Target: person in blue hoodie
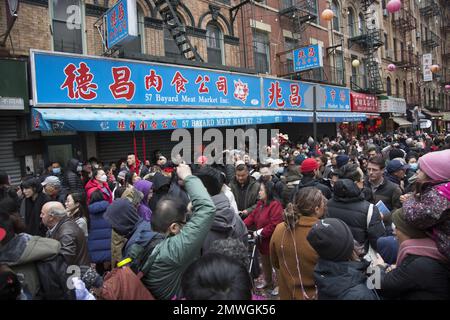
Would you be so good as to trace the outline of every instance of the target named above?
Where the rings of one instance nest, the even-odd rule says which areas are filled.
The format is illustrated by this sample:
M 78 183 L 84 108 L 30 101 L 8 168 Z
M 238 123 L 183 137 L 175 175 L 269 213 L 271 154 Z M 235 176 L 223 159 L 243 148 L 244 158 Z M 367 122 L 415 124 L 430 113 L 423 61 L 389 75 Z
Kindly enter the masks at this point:
M 88 249 L 91 260 L 91 262 L 96 264 L 97 270 L 100 274 L 106 269 L 110 269 L 111 259 L 111 237 L 112 229 L 111 224 L 104 219 L 103 215 L 109 205 L 108 201 L 104 200 L 102 192 L 97 190 L 92 193 L 88 209 L 89 213 L 90 225 L 88 236 Z
M 354 247 L 354 241 L 352 233 L 350 229 L 342 220 L 333 218 L 327 218 L 316 223 L 308 233 L 307 239 L 312 248 L 318 253 L 319 258 L 314 271 L 314 276 L 318 292 L 318 300 L 379 300 L 378 296 L 375 291 L 368 288 L 367 283 L 366 269 L 370 264 L 364 260 L 360 261 Z

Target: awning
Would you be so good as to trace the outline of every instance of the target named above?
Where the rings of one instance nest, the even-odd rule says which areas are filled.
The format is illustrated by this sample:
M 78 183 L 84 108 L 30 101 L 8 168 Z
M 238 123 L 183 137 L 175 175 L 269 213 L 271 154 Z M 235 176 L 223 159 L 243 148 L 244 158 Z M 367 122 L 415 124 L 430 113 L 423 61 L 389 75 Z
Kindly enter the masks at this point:
M 376 119 L 381 117 L 382 116 L 378 113 L 363 113 L 366 115 L 367 119 Z
M 322 123 L 326 123 L 347 122 L 359 122 L 366 121 L 367 117 L 366 118 L 366 114 L 362 113 L 350 112 L 317 112 L 317 122 Z
M 396 123 L 401 127 L 413 126 L 412 125 L 412 123 L 408 121 L 404 118 L 398 117 L 394 117 L 392 118 L 395 123 Z
M 119 109 L 57 108 L 32 108 L 32 130 L 47 131 L 132 131 L 134 126 L 136 131 L 143 130 L 171 130 L 181 128 L 196 128 L 238 126 L 277 123 L 312 123 L 313 112 L 291 111 L 253 110 L 233 110 L 161 109 Z
M 432 112 L 427 109 L 423 108 L 422 107 L 422 111 L 430 117 L 432 118 L 430 119 L 436 119 L 434 118 L 438 119 L 442 118 L 444 116 L 443 113 L 436 112 Z

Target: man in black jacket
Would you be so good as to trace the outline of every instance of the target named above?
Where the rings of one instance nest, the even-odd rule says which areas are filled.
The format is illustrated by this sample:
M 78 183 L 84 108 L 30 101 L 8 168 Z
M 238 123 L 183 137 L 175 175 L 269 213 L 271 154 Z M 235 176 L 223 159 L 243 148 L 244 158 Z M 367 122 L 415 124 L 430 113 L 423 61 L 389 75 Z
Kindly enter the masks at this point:
M 81 167 L 79 167 L 80 162 L 76 159 L 70 159 L 67 164 L 67 169 L 66 167 L 64 178 L 62 182 L 63 183 L 63 187 L 67 190 L 68 193 L 83 193 L 85 192 L 82 180 L 81 179 L 79 172 L 81 172 Z
M 245 219 L 250 212 L 253 211 L 256 206 L 258 200 L 258 196 L 260 185 L 256 180 L 256 179 L 250 176 L 248 169 L 244 161 L 236 161 L 236 168 L 235 177 L 230 183 L 230 187 L 235 197 L 239 212 L 241 217 Z
M 332 197 L 332 193 L 330 189 L 326 185 L 321 183 L 317 178 L 319 174 L 319 165 L 317 161 L 313 158 L 308 158 L 302 162 L 300 169 L 303 176 L 298 185 L 295 191 L 290 196 L 292 202 L 294 196 L 301 188 L 308 187 L 317 187 L 328 200 Z
M 66 211 L 61 203 L 54 201 L 47 202 L 42 208 L 41 215 L 43 224 L 49 229 L 47 234 L 49 238 L 57 240 L 61 243 L 61 253 L 64 257 L 67 264 L 70 265 L 89 265 L 90 261 L 88 253 L 86 237 L 85 237 L 83 232 L 74 221 L 69 218 Z

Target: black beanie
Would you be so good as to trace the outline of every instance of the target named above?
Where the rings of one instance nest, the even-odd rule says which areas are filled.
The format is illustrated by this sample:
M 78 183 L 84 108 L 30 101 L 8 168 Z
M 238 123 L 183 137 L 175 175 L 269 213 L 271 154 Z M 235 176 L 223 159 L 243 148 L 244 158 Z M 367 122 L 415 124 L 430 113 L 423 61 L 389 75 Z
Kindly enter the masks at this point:
M 354 240 L 350 229 L 342 220 L 333 218 L 328 218 L 318 221 L 312 228 L 307 235 L 307 239 L 312 247 L 322 259 L 337 262 L 350 260 L 354 247 Z

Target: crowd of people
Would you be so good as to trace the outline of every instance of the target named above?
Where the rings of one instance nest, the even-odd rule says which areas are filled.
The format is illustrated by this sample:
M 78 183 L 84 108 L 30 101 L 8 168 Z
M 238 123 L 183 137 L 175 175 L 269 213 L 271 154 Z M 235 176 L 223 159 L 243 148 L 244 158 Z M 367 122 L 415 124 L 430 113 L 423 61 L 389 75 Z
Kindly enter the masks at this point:
M 7 172 L 0 172 L 0 299 L 76 299 L 80 300 L 179 299 L 222 299 L 226 300 L 279 299 L 313 300 L 318 299 L 354 300 L 405 299 L 450 299 L 450 135 L 439 135 L 395 133 L 363 136 L 325 137 L 319 141 L 310 138 L 294 143 L 282 134 L 271 146 L 280 150 L 278 158 L 270 154 L 262 159 L 251 159 L 247 150 L 233 150 L 226 153 L 231 163 L 223 164 L 211 163 L 202 155 L 194 165 L 188 165 L 178 158 L 175 162 L 156 152 L 154 162 L 141 163 L 133 152 L 117 163 L 104 164 L 93 157 L 84 163 L 72 158 L 63 170 L 58 162 L 49 163 L 42 174 L 24 178 L 19 187 L 11 186 Z

